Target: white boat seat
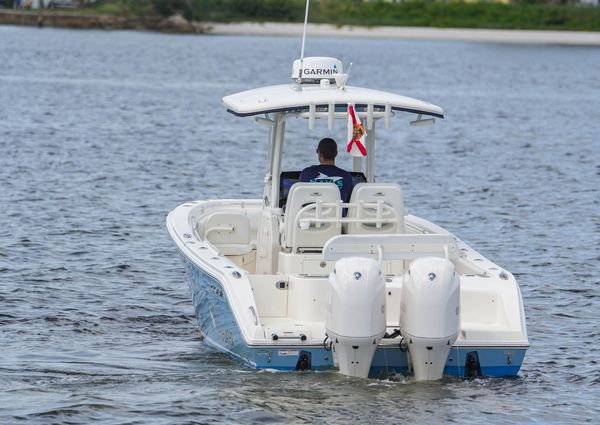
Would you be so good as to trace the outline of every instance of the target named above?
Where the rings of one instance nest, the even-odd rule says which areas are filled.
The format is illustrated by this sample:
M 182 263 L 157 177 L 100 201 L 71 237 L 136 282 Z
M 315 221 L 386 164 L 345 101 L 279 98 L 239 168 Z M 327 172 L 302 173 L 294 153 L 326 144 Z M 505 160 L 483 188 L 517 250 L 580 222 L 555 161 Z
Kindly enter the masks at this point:
M 341 209 L 330 205 L 342 202 L 339 188 L 334 183 L 312 183 L 300 182 L 293 185 L 289 192 L 284 219 L 284 229 L 282 243 L 283 248 L 291 248 L 294 253 L 301 249 L 314 250 L 322 250 L 324 244 L 331 238 L 341 233 L 341 225 L 337 223 L 310 223 L 307 227 L 303 220 L 317 218 L 317 203 L 326 203 L 330 206 L 323 206 L 320 210 L 319 217 L 323 219 L 341 219 Z
M 405 214 L 403 197 L 401 187 L 394 183 L 359 183 L 354 188 L 351 197 L 351 203 L 358 206 L 349 209 L 348 217 L 354 219 L 358 218 L 369 219 L 373 219 L 377 218 L 377 208 L 370 206 L 366 206 L 363 204 L 375 204 L 380 201 L 392 208 L 384 208 L 381 212 L 383 219 L 394 219 L 395 215 L 398 221 L 383 223 L 378 226 L 374 223 L 358 223 L 354 222 L 348 223 L 347 234 L 391 234 L 404 233 L 404 218 Z
M 244 255 L 249 253 L 255 248 L 251 242 L 250 220 L 244 211 L 219 211 L 208 215 L 202 218 L 198 223 L 197 230 L 200 237 L 210 243 L 220 252 L 224 255 Z

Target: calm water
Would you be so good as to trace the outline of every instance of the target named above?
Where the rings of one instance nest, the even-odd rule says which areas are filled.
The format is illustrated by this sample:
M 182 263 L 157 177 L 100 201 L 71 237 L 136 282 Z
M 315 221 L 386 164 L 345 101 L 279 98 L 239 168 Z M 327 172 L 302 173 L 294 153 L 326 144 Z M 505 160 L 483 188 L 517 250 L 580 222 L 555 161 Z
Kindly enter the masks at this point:
M 165 214 L 183 201 L 216 197 L 260 197 L 266 152 L 266 129 L 225 113 L 221 96 L 255 86 L 287 81 L 293 59 L 299 54 L 299 38 L 212 37 L 0 27 L 0 423 L 311 423 L 559 423 L 600 421 L 600 90 L 600 48 L 400 41 L 308 39 L 308 55 L 331 55 L 354 64 L 350 81 L 429 100 L 444 107 L 447 119 L 432 128 L 409 129 L 405 119 L 396 120 L 378 145 L 379 179 L 402 183 L 409 210 L 447 227 L 485 255 L 518 275 L 524 299 L 531 347 L 518 378 L 415 384 L 400 381 L 352 380 L 333 373 L 271 373 L 247 369 L 201 344 L 181 263 L 164 227 Z M 297 143 L 288 150 L 288 170 L 314 162 L 314 146 L 322 131 L 308 132 L 305 124 L 291 127 Z

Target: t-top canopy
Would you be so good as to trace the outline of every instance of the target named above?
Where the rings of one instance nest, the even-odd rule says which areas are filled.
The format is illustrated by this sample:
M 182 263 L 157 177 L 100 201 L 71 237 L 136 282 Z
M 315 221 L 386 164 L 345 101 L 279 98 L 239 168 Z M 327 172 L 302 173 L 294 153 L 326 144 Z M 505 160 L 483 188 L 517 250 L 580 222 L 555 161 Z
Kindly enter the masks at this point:
M 339 88 L 334 84 L 308 85 L 296 86 L 292 84 L 283 84 L 253 89 L 223 97 L 223 101 L 229 112 L 235 115 L 244 117 L 277 112 L 302 112 L 309 111 L 310 107 L 318 109 L 332 107 L 340 111 L 345 111 L 348 103 L 354 103 L 358 110 L 364 110 L 371 105 L 373 110 L 382 112 L 387 109 L 443 118 L 443 109 L 430 103 L 412 98 L 381 91 L 357 87 L 347 86 Z

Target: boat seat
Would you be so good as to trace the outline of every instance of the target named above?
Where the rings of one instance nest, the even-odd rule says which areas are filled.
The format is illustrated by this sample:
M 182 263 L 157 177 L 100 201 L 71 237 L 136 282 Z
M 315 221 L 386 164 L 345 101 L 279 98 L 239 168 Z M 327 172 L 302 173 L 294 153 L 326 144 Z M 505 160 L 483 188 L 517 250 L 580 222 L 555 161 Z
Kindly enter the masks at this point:
M 368 207 L 360 204 L 368 203 L 373 204 L 381 200 L 385 204 L 392 208 L 392 212 L 388 209 L 383 209 L 382 214 L 382 218 L 387 219 L 393 219 L 395 214 L 399 220 L 395 223 L 382 223 L 379 228 L 375 223 L 348 223 L 347 234 L 389 234 L 404 233 L 404 220 L 405 212 L 402 191 L 399 185 L 392 183 L 359 183 L 354 188 L 352 193 L 350 202 L 358 206 L 349 209 L 348 218 L 362 218 L 373 219 L 377 217 L 377 209 L 374 207 Z
M 221 211 L 212 213 L 204 217 L 198 222 L 197 229 L 199 236 L 210 243 L 220 252 L 224 255 L 244 255 L 249 253 L 255 248 L 251 241 L 250 221 L 245 211 Z
M 284 219 L 284 229 L 282 243 L 283 248 L 291 248 L 293 253 L 302 250 L 321 250 L 326 242 L 331 238 L 341 233 L 341 225 L 337 223 L 312 223 L 307 227 L 301 224 L 303 219 L 317 218 L 317 203 L 341 203 L 341 196 L 338 187 L 332 183 L 309 183 L 301 182 L 293 184 L 289 192 Z M 320 209 L 319 217 L 325 219 L 341 219 L 341 208 L 330 206 L 325 206 Z M 307 206 L 315 203 L 313 207 L 303 209 Z

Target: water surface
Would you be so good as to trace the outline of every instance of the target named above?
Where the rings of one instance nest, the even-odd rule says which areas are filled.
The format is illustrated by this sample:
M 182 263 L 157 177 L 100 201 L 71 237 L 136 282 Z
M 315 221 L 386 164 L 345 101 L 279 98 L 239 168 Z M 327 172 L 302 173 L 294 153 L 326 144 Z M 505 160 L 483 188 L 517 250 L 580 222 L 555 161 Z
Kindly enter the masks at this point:
M 413 384 L 395 376 L 386 381 L 349 379 L 334 373 L 278 373 L 250 370 L 202 345 L 181 263 L 163 225 L 167 212 L 185 201 L 221 197 L 260 198 L 266 158 L 266 129 L 226 113 L 220 97 L 243 89 L 288 81 L 292 61 L 299 55 L 299 38 L 195 36 L 4 27 L 0 27 L 0 342 L 0 422 L 5 423 L 314 423 L 545 423 L 598 422 L 600 391 L 600 295 L 600 48 L 381 40 L 308 39 L 307 55 L 333 55 L 352 65 L 351 82 L 426 99 L 445 108 L 446 119 L 431 128 L 408 128 L 408 116 L 395 120 L 390 130 L 379 132 L 377 179 L 401 183 L 409 210 L 448 228 L 486 256 L 515 273 L 521 285 L 531 346 L 518 378 Z M 293 142 L 288 146 L 286 168 L 298 169 L 315 161 L 314 148 L 325 129 L 309 132 L 305 123 L 290 124 Z M 346 131 L 339 126 L 334 134 L 342 140 Z

